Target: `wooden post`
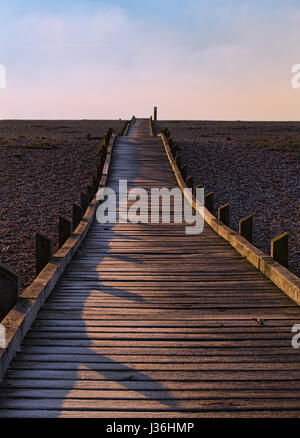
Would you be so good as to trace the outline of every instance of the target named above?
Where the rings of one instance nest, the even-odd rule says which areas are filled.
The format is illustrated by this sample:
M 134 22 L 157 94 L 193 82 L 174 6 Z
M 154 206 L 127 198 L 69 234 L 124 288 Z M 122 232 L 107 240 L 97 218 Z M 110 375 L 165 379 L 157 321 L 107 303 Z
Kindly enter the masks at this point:
M 18 275 L 14 271 L 4 264 L 0 262 L 0 321 L 6 316 L 16 303 L 19 296 L 19 279 Z
M 100 181 L 102 176 L 103 165 L 99 164 L 98 166 L 97 164 L 97 177 L 98 181 Z
M 181 167 L 181 156 L 179 153 L 177 156 L 176 154 L 175 161 L 175 162 L 178 168 L 180 169 Z
M 103 150 L 102 151 L 100 155 L 100 163 L 102 166 L 103 167 L 106 160 L 106 155 L 107 151 Z
M 38 275 L 44 268 L 49 262 L 51 260 L 53 252 L 53 244 L 52 240 L 40 233 L 36 233 L 36 275 Z
M 82 192 L 80 196 L 80 204 L 82 211 L 83 215 L 84 214 L 89 204 L 89 202 L 88 195 Z
M 91 178 L 91 186 L 93 187 L 94 191 L 95 194 L 98 188 L 98 182 L 97 177 L 93 175 Z
M 213 214 L 213 192 L 210 192 L 204 196 L 204 204 L 208 211 Z
M 157 121 L 157 108 L 155 105 L 154 110 L 154 121 Z
M 153 136 L 153 131 L 152 116 L 150 116 L 149 121 L 149 128 L 150 136 Z
M 225 224 L 227 226 L 229 226 L 229 203 L 227 203 L 220 207 L 219 206 L 218 213 L 218 220 L 219 220 Z
M 198 189 L 202 188 L 202 184 L 198 184 L 197 186 L 193 187 L 193 196 L 196 197 L 196 189 Z
M 171 149 L 172 147 L 175 143 L 172 137 L 171 136 L 168 140 L 168 143 L 170 147 Z
M 193 192 L 193 176 L 191 175 L 186 178 L 186 183 L 187 187 L 192 189 Z
M 87 185 L 87 194 L 89 202 L 91 202 L 92 198 L 93 200 L 94 192 L 93 187 L 89 185 Z
M 97 159 L 97 165 L 96 163 L 97 169 L 97 177 L 100 182 L 100 180 L 102 175 L 102 171 L 104 163 L 102 160 L 102 153 L 100 153 Z
M 170 132 L 168 128 L 166 128 L 162 131 L 164 135 L 167 140 L 170 138 Z
M 59 248 L 61 248 L 69 237 L 71 236 L 72 230 L 72 222 L 62 217 L 59 217 L 59 245 L 58 243 Z
M 279 263 L 285 267 L 288 268 L 288 252 L 289 238 L 289 234 L 286 232 L 272 239 L 271 244 L 271 257 Z
M 172 154 L 174 156 L 176 156 L 176 142 L 172 139 L 174 138 L 170 138 L 168 141 L 169 146 Z
M 82 209 L 77 204 L 73 204 L 72 215 L 72 227 L 73 231 L 76 229 L 80 222 L 82 218 Z
M 250 243 L 252 243 L 253 233 L 253 215 L 251 215 L 244 218 L 239 221 L 239 234 L 243 237 L 247 239 Z
M 181 169 L 181 174 L 184 180 L 185 181 L 186 181 L 187 175 L 187 167 L 186 165 L 182 165 L 180 171 Z
M 102 173 L 106 158 L 106 152 L 102 150 L 100 154 L 99 160 L 97 164 L 97 176 L 99 180 L 100 181 L 102 174 Z

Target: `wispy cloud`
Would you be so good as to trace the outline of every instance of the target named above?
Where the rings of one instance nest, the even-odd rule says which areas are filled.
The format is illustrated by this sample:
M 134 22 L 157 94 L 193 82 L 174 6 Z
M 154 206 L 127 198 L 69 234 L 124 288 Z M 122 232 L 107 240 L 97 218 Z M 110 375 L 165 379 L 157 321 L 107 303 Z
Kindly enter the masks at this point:
M 43 7 L 29 6 L 21 11 L 15 5 L 7 6 L 0 19 L 0 63 L 5 64 L 7 71 L 7 89 L 0 92 L 0 117 L 25 117 L 78 118 L 129 117 L 134 112 L 140 115 L 148 115 L 155 104 L 159 106 L 161 117 L 171 118 L 258 119 L 288 119 L 297 118 L 300 94 L 290 87 L 290 65 L 300 62 L 297 45 L 300 35 L 300 7 L 293 1 L 282 3 L 273 0 L 274 9 L 269 0 L 258 1 L 214 0 L 207 2 L 189 0 L 176 9 L 171 9 L 171 2 L 152 1 L 150 9 L 132 6 L 135 1 L 116 1 L 107 3 L 86 1 L 71 3 L 67 2 L 53 3 L 46 8 L 47 1 L 43 2 Z

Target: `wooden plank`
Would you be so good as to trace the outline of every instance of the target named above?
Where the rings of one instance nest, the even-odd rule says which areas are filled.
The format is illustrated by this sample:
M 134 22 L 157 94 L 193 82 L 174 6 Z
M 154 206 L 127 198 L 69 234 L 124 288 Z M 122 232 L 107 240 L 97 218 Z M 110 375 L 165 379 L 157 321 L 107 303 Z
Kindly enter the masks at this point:
M 223 333 L 211 335 L 207 333 L 203 334 L 185 333 L 176 334 L 168 333 L 164 334 L 157 332 L 153 333 L 151 332 L 135 334 L 129 331 L 116 333 L 113 331 L 102 333 L 70 331 L 66 333 L 62 331 L 49 331 L 35 332 L 27 339 L 32 339 L 41 340 L 42 344 L 44 339 L 52 340 L 56 339 L 58 345 L 61 340 L 82 340 L 89 339 L 95 346 L 95 341 L 107 340 L 116 341 L 161 341 L 176 342 L 189 341 L 196 342 L 207 345 L 207 341 L 216 342 L 216 348 L 219 341 L 227 341 L 234 342 L 239 339 L 242 341 L 253 340 L 257 339 L 258 340 L 271 341 L 275 339 L 282 341 L 287 341 L 283 345 L 290 346 L 290 337 L 288 334 L 268 333 L 261 333 L 259 334 L 255 332 L 247 334 L 231 333 Z M 283 343 L 281 341 L 279 345 Z
M 139 363 L 138 358 L 137 358 L 136 362 L 126 362 L 125 358 L 120 362 L 116 362 L 112 360 L 104 363 L 98 362 L 90 362 L 89 368 L 93 371 L 122 371 L 125 369 L 141 372 L 147 371 L 159 371 L 163 372 L 168 371 L 193 371 L 197 372 L 208 371 L 219 371 L 223 372 L 228 371 L 285 371 L 287 372 L 299 370 L 299 364 L 294 362 L 264 363 L 257 362 L 219 363 L 210 362 L 210 363 L 195 362 L 191 363 L 187 362 L 161 363 L 144 363 L 146 362 Z M 54 372 L 57 371 L 74 371 L 78 364 L 74 364 L 74 362 L 60 362 L 56 363 L 50 362 L 44 362 L 26 361 L 14 361 L 8 370 L 50 370 Z
M 126 394 L 126 390 L 139 392 L 148 391 L 162 391 L 162 386 L 166 396 L 169 391 L 175 390 L 179 391 L 210 391 L 212 396 L 216 390 L 247 391 L 274 391 L 275 394 L 278 391 L 285 391 L 285 397 L 294 394 L 294 391 L 300 390 L 300 380 L 294 380 L 292 391 L 291 388 L 291 380 L 239 380 L 191 380 L 187 381 L 177 380 L 145 380 L 135 381 L 131 380 L 123 381 L 113 381 L 108 379 L 98 380 L 87 380 L 83 379 L 79 380 L 70 379 L 66 380 L 62 379 L 14 379 L 6 378 L 3 383 L 3 390 L 7 390 L 7 394 L 11 388 L 12 392 L 18 389 L 29 390 L 27 389 L 47 390 L 60 390 L 68 391 L 79 390 L 86 391 L 93 390 L 102 391 L 115 390 L 122 391 Z
M 27 399 L 61 399 L 62 401 L 66 399 L 99 400 L 111 399 L 150 400 L 178 400 L 229 399 L 262 399 L 266 398 L 283 399 L 288 399 L 289 397 L 284 389 L 278 390 L 265 390 L 253 389 L 249 390 L 229 389 L 220 390 L 215 388 L 211 390 L 192 389 L 184 390 L 150 390 L 136 391 L 127 389 L 111 390 L 103 390 L 71 389 L 70 390 L 62 389 L 3 389 L 0 394 L 0 411 L 1 409 L 1 399 L 5 398 L 14 399 L 23 399 L 25 404 Z M 293 390 L 293 398 L 300 398 L 300 389 Z
M 90 354 L 80 354 L 77 352 L 73 354 L 63 353 L 58 354 L 44 351 L 34 352 L 29 348 L 28 352 L 19 353 L 15 357 L 14 363 L 26 361 L 35 362 L 57 363 L 61 362 L 88 363 L 110 363 L 119 362 L 126 363 L 128 367 L 130 363 L 153 363 L 158 364 L 167 363 L 171 364 L 178 363 L 238 363 L 252 363 L 253 359 L 248 355 L 243 354 L 235 355 L 210 355 L 208 354 L 199 356 L 195 355 L 157 355 L 153 354 L 151 355 L 141 354 L 137 355 L 127 354 L 111 354 L 107 356 L 90 352 Z M 300 362 L 300 355 L 292 354 L 271 354 L 267 355 L 256 355 L 255 360 L 255 364 L 263 364 L 267 363 L 271 364 L 286 363 L 288 364 Z
M 161 412 L 176 411 L 189 411 L 196 412 L 200 411 L 204 412 L 211 411 L 217 412 L 226 410 L 233 411 L 240 411 L 238 410 L 248 411 L 262 409 L 287 410 L 294 410 L 299 408 L 299 398 L 282 399 L 276 398 L 271 399 L 267 398 L 261 399 L 224 399 L 212 400 L 208 399 L 202 400 L 147 400 L 142 399 L 136 400 L 120 400 L 98 399 L 88 400 L 90 399 L 81 400 L 64 398 L 63 400 L 57 399 L 26 399 L 26 409 L 34 410 L 35 409 L 58 410 L 62 408 L 78 410 L 111 411 L 115 410 L 124 411 L 132 410 L 141 411 L 149 411 L 156 410 Z M 0 401 L 2 409 L 24 409 L 24 401 L 17 399 L 8 399 Z
M 266 327 L 286 327 L 290 330 L 293 325 L 299 322 L 297 319 L 288 319 L 284 318 L 280 319 L 264 319 L 262 326 L 255 318 L 243 319 L 221 319 L 209 320 L 205 319 L 189 320 L 173 319 L 172 321 L 160 320 L 138 320 L 134 321 L 128 320 L 127 321 L 111 319 L 103 320 L 91 320 L 73 319 L 71 318 L 67 320 L 59 319 L 48 319 L 46 314 L 44 319 L 39 317 L 35 320 L 35 324 L 39 326 L 61 326 L 65 327 L 70 326 L 78 327 L 80 326 L 88 328 L 89 327 L 104 327 L 116 329 L 121 328 L 181 328 L 225 328 L 246 328 L 259 326 L 259 328 Z
M 246 333 L 244 327 L 235 326 L 233 327 L 225 327 L 221 326 L 217 327 L 150 327 L 121 327 L 77 326 L 53 325 L 39 324 L 36 322 L 32 327 L 31 334 L 35 334 L 45 332 L 53 332 L 86 334 L 89 336 L 93 333 L 97 334 L 101 333 L 105 337 L 109 336 L 109 334 L 122 335 L 129 334 L 133 336 L 139 337 L 140 333 L 142 336 L 149 335 L 171 335 L 175 336 L 189 334 L 201 335 L 204 334 L 219 334 L 226 335 L 236 334 L 245 336 L 254 335 L 269 335 L 273 337 L 280 336 L 290 336 L 291 332 L 290 327 L 277 327 L 261 325 L 258 325 L 248 328 Z
M 0 410 L 0 418 L 70 418 L 108 418 L 112 419 L 127 418 L 172 418 L 176 419 L 209 418 L 299 418 L 299 410 L 282 410 L 278 411 L 273 409 L 269 410 L 266 409 L 242 411 L 222 411 L 214 412 L 202 411 L 198 412 L 182 411 L 175 411 L 170 412 L 128 410 L 130 411 L 98 411 L 67 409 L 62 408 L 58 410 L 42 410 L 44 409 L 31 410 L 17 409 L 19 410 L 7 409 Z
M 236 370 L 184 371 L 146 371 L 140 372 L 129 367 L 124 367 L 123 371 L 115 370 L 117 371 L 109 370 L 100 372 L 89 369 L 84 365 L 74 366 L 74 370 L 32 370 L 10 369 L 7 372 L 6 377 L 10 379 L 60 379 L 77 381 L 77 379 L 92 380 L 107 380 L 123 381 L 124 383 L 128 380 L 153 380 L 154 382 L 158 380 L 162 381 L 179 380 L 239 380 L 255 380 L 259 381 L 268 380 L 288 380 L 292 382 L 294 379 L 300 380 L 300 369 L 291 371 L 273 370 Z
M 88 346 L 72 345 L 41 345 L 23 344 L 21 351 L 33 353 L 54 353 L 81 354 L 100 355 L 98 356 L 106 355 L 129 354 L 137 355 L 137 360 L 140 355 L 165 355 L 166 357 L 174 355 L 181 356 L 187 356 L 218 355 L 221 359 L 229 355 L 233 355 L 237 357 L 244 354 L 252 357 L 255 362 L 257 357 L 266 356 L 277 354 L 281 354 L 283 359 L 291 355 L 299 357 L 299 350 L 292 349 L 290 345 L 270 347 L 264 348 L 264 346 L 247 346 L 231 345 L 225 349 L 223 345 L 211 347 L 205 345 L 201 347 L 175 347 L 169 345 L 165 347 L 158 346 L 154 347 L 136 346 L 135 347 L 124 345 L 118 347 L 114 346 L 97 346 L 90 340 Z

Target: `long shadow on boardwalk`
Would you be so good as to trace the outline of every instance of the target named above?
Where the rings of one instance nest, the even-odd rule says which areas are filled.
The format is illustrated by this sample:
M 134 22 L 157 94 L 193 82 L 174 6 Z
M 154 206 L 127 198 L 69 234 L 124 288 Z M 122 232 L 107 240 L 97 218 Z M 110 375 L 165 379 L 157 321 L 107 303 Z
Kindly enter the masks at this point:
M 87 332 L 80 332 L 80 339 L 78 344 L 82 346 L 80 354 L 89 355 L 89 362 L 75 363 L 74 368 L 71 372 L 74 376 L 69 375 L 68 380 L 74 380 L 75 387 L 78 365 L 82 369 L 83 367 L 98 374 L 103 378 L 109 381 L 113 381 L 112 373 L 116 372 L 116 383 L 125 389 L 133 391 L 133 382 L 147 381 L 147 390 L 160 391 L 159 397 L 159 401 L 167 407 L 172 409 L 176 408 L 176 403 L 161 383 L 154 380 L 146 374 L 112 359 L 107 355 L 96 353 L 93 350 L 93 342 L 89 337 L 94 335 Z M 110 243 L 111 240 L 119 237 L 124 237 L 114 232 L 106 244 L 102 243 L 101 250 L 103 252 L 102 259 L 95 263 L 95 273 L 99 277 L 96 283 L 98 284 L 97 288 L 93 287 L 85 292 L 81 288 L 80 295 L 74 294 L 73 296 L 77 298 L 76 308 L 82 308 L 82 314 L 87 310 L 86 303 L 92 292 L 95 297 L 94 293 L 97 289 L 101 294 L 106 294 L 126 300 L 134 301 L 138 303 L 145 303 L 145 299 L 137 293 L 130 292 L 127 290 L 109 286 L 109 291 L 101 281 L 101 274 L 97 270 L 103 260 L 112 257 L 116 262 L 133 262 L 137 264 L 142 263 L 136 258 L 131 258 L 125 257 L 121 254 L 109 255 Z M 97 370 L 97 367 L 92 366 L 97 363 L 105 363 L 105 369 Z M 135 389 L 135 391 L 143 395 L 147 398 L 148 393 L 141 389 Z M 81 254 L 77 256 L 74 260 L 75 262 L 79 256 L 81 258 L 85 250 L 85 243 L 81 250 Z M 124 401 L 124 408 L 126 411 L 126 398 Z M 68 271 L 72 272 L 72 263 Z M 126 339 L 121 340 L 126 346 Z M 82 321 L 85 321 L 85 316 L 82 315 Z M 67 390 L 65 398 L 69 398 Z M 67 339 L 67 329 L 64 338 Z M 63 399 L 60 406 L 63 407 Z M 102 406 L 105 407 L 105 399 Z M 120 308 L 120 312 L 124 311 Z M 125 361 L 127 356 L 124 356 Z M 97 378 L 94 375 L 93 379 Z

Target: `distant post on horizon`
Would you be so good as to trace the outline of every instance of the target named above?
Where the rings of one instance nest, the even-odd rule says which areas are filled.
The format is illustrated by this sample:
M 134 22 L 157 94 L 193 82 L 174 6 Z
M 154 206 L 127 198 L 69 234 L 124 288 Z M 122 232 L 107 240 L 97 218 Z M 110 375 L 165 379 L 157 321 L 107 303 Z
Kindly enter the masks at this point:
M 154 110 L 154 121 L 157 121 L 157 108 L 155 105 Z

